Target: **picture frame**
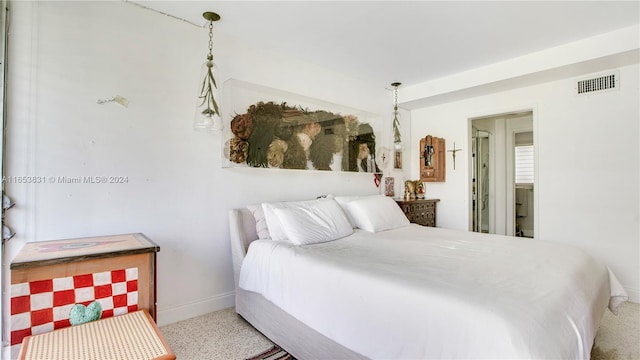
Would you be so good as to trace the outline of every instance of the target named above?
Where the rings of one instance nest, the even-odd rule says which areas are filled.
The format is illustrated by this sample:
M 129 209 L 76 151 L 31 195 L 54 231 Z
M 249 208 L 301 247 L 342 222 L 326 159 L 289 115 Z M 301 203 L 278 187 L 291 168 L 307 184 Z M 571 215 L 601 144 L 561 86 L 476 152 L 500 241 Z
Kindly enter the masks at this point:
M 396 149 L 395 151 L 394 149 L 393 164 L 394 162 L 393 168 L 396 170 L 402 170 L 402 158 L 403 154 L 402 150 L 400 150 Z
M 394 177 L 385 177 L 385 196 L 394 197 L 395 195 L 395 181 Z

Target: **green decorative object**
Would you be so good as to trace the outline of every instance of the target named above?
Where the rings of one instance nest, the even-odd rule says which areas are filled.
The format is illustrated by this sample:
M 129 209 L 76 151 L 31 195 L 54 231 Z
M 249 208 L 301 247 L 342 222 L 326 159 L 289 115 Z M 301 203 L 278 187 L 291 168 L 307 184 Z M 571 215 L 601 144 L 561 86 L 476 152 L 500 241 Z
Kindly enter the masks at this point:
M 72 326 L 73 326 L 93 321 L 100 319 L 102 314 L 102 306 L 97 302 L 95 301 L 86 306 L 79 304 L 74 305 L 70 311 L 69 316 L 69 320 Z

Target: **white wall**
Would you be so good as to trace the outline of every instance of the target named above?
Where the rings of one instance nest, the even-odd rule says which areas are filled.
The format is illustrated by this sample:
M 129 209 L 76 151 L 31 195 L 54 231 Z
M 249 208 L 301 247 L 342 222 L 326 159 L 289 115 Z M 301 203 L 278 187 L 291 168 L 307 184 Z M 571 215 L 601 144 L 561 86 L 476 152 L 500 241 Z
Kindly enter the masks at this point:
M 231 208 L 264 201 L 312 198 L 321 194 L 377 193 L 372 174 L 359 174 L 258 169 L 221 169 L 221 136 L 193 132 L 192 127 L 201 65 L 205 58 L 208 35 L 205 29 L 123 2 L 13 2 L 9 54 L 7 175 L 60 176 L 128 176 L 127 184 L 7 184 L 7 190 L 17 203 L 6 220 L 18 234 L 8 245 L 8 259 L 12 259 L 24 242 L 142 231 L 161 247 L 158 262 L 158 317 L 161 325 L 233 305 L 234 289 L 228 233 L 227 211 Z M 219 83 L 234 78 L 347 106 L 387 117 L 391 110 L 391 94 L 387 84 L 367 84 L 313 65 L 297 61 L 294 54 L 273 54 L 224 33 L 222 22 L 216 25 L 214 40 Z M 131 100 L 128 109 L 113 103 L 97 105 L 97 99 L 108 99 L 118 94 Z M 376 129 L 381 140 L 389 139 L 389 129 Z
M 635 302 L 640 302 L 640 194 L 639 190 L 640 144 L 639 64 L 620 66 L 620 90 L 580 96 L 574 95 L 574 78 L 567 78 L 527 87 L 442 104 L 412 111 L 412 158 L 417 159 L 419 137 L 429 134 L 445 138 L 449 149 L 453 141 L 465 150 L 456 154 L 457 170 L 453 170 L 451 155 L 447 152 L 447 166 L 446 183 L 427 183 L 427 196 L 441 199 L 438 205 L 438 226 L 465 230 L 469 228 L 470 130 L 469 118 L 529 109 L 533 110 L 534 132 L 536 155 L 536 239 L 555 241 L 577 246 L 604 262 L 612 269 Z M 415 177 L 419 172 L 414 160 L 411 174 Z

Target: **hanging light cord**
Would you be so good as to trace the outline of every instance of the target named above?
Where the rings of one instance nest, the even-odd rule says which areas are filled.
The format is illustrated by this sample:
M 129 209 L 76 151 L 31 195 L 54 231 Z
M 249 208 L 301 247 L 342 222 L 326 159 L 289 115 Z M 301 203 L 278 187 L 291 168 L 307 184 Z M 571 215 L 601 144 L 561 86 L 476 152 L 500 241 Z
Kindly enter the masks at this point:
M 213 21 L 209 21 L 209 53 L 207 59 L 210 61 L 214 60 L 213 59 L 212 53 L 213 43 Z

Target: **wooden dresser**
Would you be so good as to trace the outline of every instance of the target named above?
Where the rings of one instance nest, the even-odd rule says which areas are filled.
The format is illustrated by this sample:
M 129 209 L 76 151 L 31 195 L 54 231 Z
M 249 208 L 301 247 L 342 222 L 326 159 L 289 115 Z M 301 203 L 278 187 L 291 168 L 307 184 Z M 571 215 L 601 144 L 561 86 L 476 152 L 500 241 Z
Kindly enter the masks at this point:
M 156 253 L 161 249 L 142 233 L 130 234 L 36 242 L 27 243 L 11 263 L 11 345 L 21 344 L 23 337 L 43 333 L 70 326 L 70 309 L 77 304 L 87 306 L 97 301 L 102 307 L 102 319 L 140 310 L 147 310 L 154 320 L 156 316 Z
M 420 199 L 410 200 L 396 199 L 396 201 L 411 223 L 419 224 L 425 226 L 436 227 L 436 205 L 439 199 Z

